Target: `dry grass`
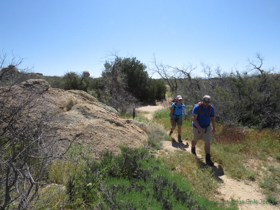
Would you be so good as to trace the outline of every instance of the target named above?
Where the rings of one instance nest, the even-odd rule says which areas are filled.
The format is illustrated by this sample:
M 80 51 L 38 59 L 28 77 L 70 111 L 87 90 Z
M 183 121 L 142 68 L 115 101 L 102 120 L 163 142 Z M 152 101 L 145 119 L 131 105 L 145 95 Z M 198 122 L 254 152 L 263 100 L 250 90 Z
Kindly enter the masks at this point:
M 159 155 L 159 159 L 172 170 L 176 170 L 177 171 L 190 182 L 195 192 L 200 195 L 204 196 L 208 199 L 213 199 L 217 189 L 220 185 L 218 181 L 214 178 L 213 172 L 211 168 L 206 166 L 206 167 L 192 154 L 180 151 L 175 152 L 166 154 Z

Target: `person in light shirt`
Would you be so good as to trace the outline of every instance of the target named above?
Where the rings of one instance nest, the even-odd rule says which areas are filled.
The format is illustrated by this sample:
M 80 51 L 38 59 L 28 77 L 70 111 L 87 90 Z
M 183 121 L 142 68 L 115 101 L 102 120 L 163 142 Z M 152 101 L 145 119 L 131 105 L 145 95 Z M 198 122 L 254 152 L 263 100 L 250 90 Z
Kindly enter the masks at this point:
M 184 120 L 186 120 L 186 113 L 185 106 L 182 102 L 182 97 L 183 96 L 179 95 L 176 97 L 176 101 L 171 105 L 170 110 L 170 111 L 171 129 L 169 135 L 171 135 L 176 127 L 177 124 L 178 128 L 178 140 L 181 144 L 182 140 L 181 137 L 181 133 L 182 119 L 184 115 Z

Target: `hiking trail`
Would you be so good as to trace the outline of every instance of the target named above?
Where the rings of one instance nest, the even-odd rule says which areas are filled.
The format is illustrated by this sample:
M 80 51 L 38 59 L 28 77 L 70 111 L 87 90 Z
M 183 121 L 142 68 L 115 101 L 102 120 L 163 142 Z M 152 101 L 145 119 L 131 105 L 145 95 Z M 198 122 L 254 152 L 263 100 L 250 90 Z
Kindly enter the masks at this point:
M 223 168 L 216 163 L 215 162 L 213 167 L 211 167 L 215 176 L 221 183 L 220 187 L 217 190 L 218 193 L 215 196 L 215 201 L 229 201 L 229 202 L 233 199 L 239 202 L 244 202 L 244 204 L 238 204 L 238 210 L 275 210 L 279 209 L 279 205 L 260 204 L 261 201 L 265 201 L 266 196 L 261 192 L 262 190 L 258 185 L 258 183 L 256 182 L 246 180 L 246 182 L 242 180 L 240 181 L 230 178 L 224 174 Z M 177 140 L 177 133 L 173 132 L 172 137 L 176 141 L 161 141 L 162 146 L 161 150 L 166 151 L 173 152 L 177 150 L 183 150 L 187 152 L 191 153 L 191 140 L 185 139 L 181 139 L 184 141 L 180 144 Z M 136 109 L 139 112 L 144 112 L 145 117 L 152 121 L 153 113 L 156 111 L 163 109 L 169 105 L 163 104 L 164 105 L 148 106 L 144 106 Z M 197 157 L 205 164 L 205 158 L 201 156 L 199 148 L 196 149 Z M 251 200 L 251 204 L 246 204 L 247 199 Z M 259 204 L 253 204 L 254 199 Z M 168 133 L 170 131 L 165 131 Z

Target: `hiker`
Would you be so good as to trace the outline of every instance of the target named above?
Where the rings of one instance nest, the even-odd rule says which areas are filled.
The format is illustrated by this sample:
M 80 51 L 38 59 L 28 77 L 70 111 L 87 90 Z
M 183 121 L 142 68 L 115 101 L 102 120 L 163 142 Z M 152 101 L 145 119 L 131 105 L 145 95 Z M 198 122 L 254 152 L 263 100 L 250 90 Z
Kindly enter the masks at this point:
M 182 117 L 184 116 L 184 120 L 186 120 L 186 115 L 185 106 L 182 102 L 182 96 L 180 95 L 178 95 L 176 99 L 177 100 L 171 105 L 170 109 L 171 127 L 172 125 L 169 135 L 171 135 L 176 127 L 176 123 L 178 126 L 178 141 L 181 142 L 182 142 L 181 135 Z
M 202 102 L 199 102 L 193 109 L 192 113 L 193 135 L 192 146 L 191 150 L 192 154 L 196 155 L 196 152 L 195 147 L 199 139 L 203 139 L 204 143 L 204 147 L 206 155 L 206 163 L 210 166 L 214 166 L 214 164 L 211 160 L 210 149 L 210 142 L 212 138 L 212 133 L 216 132 L 215 131 L 215 117 L 214 108 L 211 104 L 211 98 L 209 95 L 205 95 L 202 100 Z M 212 122 L 212 127 L 211 129 L 210 122 Z

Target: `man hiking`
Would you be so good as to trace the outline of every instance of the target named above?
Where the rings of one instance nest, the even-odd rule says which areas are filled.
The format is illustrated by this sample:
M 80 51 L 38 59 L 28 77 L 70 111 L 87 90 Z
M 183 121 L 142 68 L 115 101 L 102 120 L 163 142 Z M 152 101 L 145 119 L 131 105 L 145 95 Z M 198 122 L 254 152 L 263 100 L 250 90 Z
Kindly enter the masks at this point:
M 204 143 L 204 147 L 206 155 L 206 163 L 210 166 L 214 166 L 214 164 L 211 160 L 210 151 L 210 142 L 212 138 L 212 133 L 216 132 L 215 131 L 215 117 L 214 108 L 211 104 L 211 98 L 209 95 L 205 95 L 202 100 L 202 102 L 200 102 L 194 107 L 192 112 L 193 136 L 191 152 L 196 156 L 196 152 L 195 147 L 199 139 L 203 139 Z M 212 127 L 211 129 L 210 122 L 212 122 Z
M 184 116 L 184 120 L 186 120 L 186 115 L 185 106 L 182 102 L 182 96 L 180 95 L 178 95 L 175 102 L 171 105 L 170 110 L 171 127 L 171 131 L 170 131 L 169 135 L 171 135 L 176 127 L 176 123 L 178 126 L 178 140 L 180 143 L 182 142 L 181 135 L 182 117 Z

